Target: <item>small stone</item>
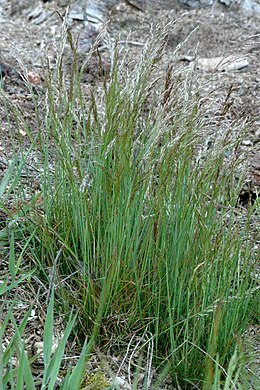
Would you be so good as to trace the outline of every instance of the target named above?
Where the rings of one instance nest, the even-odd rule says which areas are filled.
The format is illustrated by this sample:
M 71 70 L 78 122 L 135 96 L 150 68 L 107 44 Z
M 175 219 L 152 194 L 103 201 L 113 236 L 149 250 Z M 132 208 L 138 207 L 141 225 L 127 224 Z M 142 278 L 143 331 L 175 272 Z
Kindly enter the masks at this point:
M 243 140 L 242 143 L 244 146 L 252 146 L 252 142 L 249 140 Z
M 41 4 L 39 5 L 35 8 L 28 14 L 28 18 L 29 20 L 32 19 L 38 18 L 41 14 L 43 10 L 43 8 Z
M 58 4 L 61 8 L 62 7 L 68 6 L 69 1 L 67 0 L 58 0 Z
M 38 25 L 39 25 L 46 21 L 52 14 L 53 13 L 48 13 L 44 12 L 42 13 L 41 14 L 41 15 L 33 20 L 33 24 Z
M 73 13 L 72 11 L 69 15 L 70 18 L 74 20 L 80 21 L 84 21 L 85 17 L 84 19 L 84 14 L 79 12 L 77 13 Z
M 125 380 L 124 379 L 120 377 L 116 377 L 115 379 L 116 379 L 117 384 L 123 386 L 125 384 Z
M 41 80 L 41 78 L 39 74 L 34 72 L 30 71 L 27 76 L 28 76 L 28 81 L 33 84 L 40 84 Z

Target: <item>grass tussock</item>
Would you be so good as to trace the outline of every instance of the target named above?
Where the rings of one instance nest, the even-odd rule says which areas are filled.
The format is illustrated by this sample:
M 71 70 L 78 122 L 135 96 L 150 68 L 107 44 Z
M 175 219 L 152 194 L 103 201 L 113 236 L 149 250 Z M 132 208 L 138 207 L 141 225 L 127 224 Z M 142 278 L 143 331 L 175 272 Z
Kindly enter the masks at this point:
M 253 249 L 249 220 L 257 205 L 249 209 L 243 225 L 238 222 L 236 207 L 239 189 L 235 176 L 238 161 L 236 155 L 240 140 L 227 132 L 210 148 L 206 148 L 205 123 L 205 103 L 195 82 L 192 68 L 176 74 L 170 66 L 158 76 L 167 29 L 158 29 L 152 32 L 141 56 L 134 66 L 127 54 L 115 45 L 111 53 L 111 69 L 109 77 L 104 77 L 101 90 L 90 86 L 87 99 L 81 84 L 82 69 L 78 69 L 76 50 L 70 37 L 73 59 L 70 84 L 65 84 L 60 56 L 56 75 L 48 74 L 45 117 L 41 133 L 33 142 L 33 147 L 41 152 L 41 207 L 32 206 L 14 226 L 14 240 L 29 242 L 26 248 L 34 262 L 37 274 L 54 288 L 66 314 L 73 306 L 78 313 L 74 328 L 80 341 L 89 338 L 88 348 L 108 345 L 120 349 L 135 335 L 148 334 L 147 345 L 153 344 L 153 365 L 167 366 L 175 388 L 184 389 L 195 385 L 207 389 L 234 388 L 241 382 L 242 357 L 241 336 L 248 325 L 256 317 L 257 297 L 256 281 L 252 276 L 254 272 Z M 51 358 L 49 345 L 44 356 L 48 364 Z M 52 277 L 45 271 L 51 267 Z

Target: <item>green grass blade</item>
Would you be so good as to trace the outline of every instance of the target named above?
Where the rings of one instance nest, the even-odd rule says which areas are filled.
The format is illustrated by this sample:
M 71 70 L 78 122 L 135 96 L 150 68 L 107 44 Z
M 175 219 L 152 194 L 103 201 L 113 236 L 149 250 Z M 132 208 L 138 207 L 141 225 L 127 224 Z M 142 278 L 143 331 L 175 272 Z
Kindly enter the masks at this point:
M 24 379 L 26 389 L 31 390 L 36 390 L 32 373 L 30 365 L 24 349 L 24 344 L 22 340 L 21 335 L 23 333 L 25 326 L 27 322 L 30 312 L 30 310 L 24 318 L 20 326 L 18 327 L 15 320 L 12 315 L 12 322 L 14 326 L 15 330 L 13 345 L 16 351 L 17 356 L 19 364 L 23 365 L 23 373 L 20 371 L 18 374 L 19 379 L 19 383 L 23 382 L 22 376 Z M 14 370 L 10 370 L 9 373 L 11 374 Z M 18 387 L 17 390 L 21 390 Z
M 4 294 L 8 289 L 9 288 L 8 284 L 8 280 L 3 281 L 0 285 L 0 296 Z
M 4 367 L 3 360 L 3 346 L 2 342 L 3 338 L 2 335 L 2 331 L 0 334 L 0 390 L 3 390 L 4 389 L 3 386 Z M 2 323 L 1 326 L 2 328 Z
M 44 359 L 44 365 L 46 370 L 48 366 L 49 366 L 51 358 L 52 353 L 53 337 L 53 322 L 54 302 L 54 291 L 52 289 L 52 291 L 49 302 L 47 312 L 44 329 L 44 339 L 43 337 L 44 345 L 44 349 L 43 353 Z
M 12 279 L 12 281 L 14 281 L 16 274 L 15 257 L 15 249 L 14 238 L 14 234 L 12 231 L 10 239 L 9 260 L 9 269 Z
M 3 354 L 3 361 L 5 366 L 8 362 L 9 362 L 13 355 L 16 348 L 16 344 L 19 339 L 21 334 L 23 333 L 28 321 L 29 315 L 30 317 L 31 310 L 28 311 L 21 322 L 21 323 L 18 328 L 16 324 L 16 323 L 11 310 L 10 311 L 10 317 L 14 326 L 15 326 L 16 330 L 10 341 Z
M 63 356 L 67 341 L 70 334 L 73 328 L 76 318 L 75 316 L 72 320 L 71 316 L 70 316 L 62 339 L 59 344 L 55 352 L 52 357 L 48 367 L 46 368 L 47 372 L 46 378 L 42 385 L 46 386 L 48 383 L 48 390 L 53 390 L 55 386 L 55 382 L 56 382 L 59 371 Z
M 69 382 L 71 375 L 71 367 L 69 367 L 65 378 L 64 382 L 62 383 L 61 390 L 68 390 L 70 389 Z M 77 390 L 77 387 L 75 387 L 75 390 Z
M 227 376 L 225 380 L 224 390 L 229 390 L 234 384 L 233 379 L 236 368 L 237 370 L 238 359 L 237 346 L 230 360 L 227 372 Z
M 19 360 L 19 364 L 17 374 L 16 390 L 23 390 L 24 379 L 25 369 L 25 365 L 24 358 L 25 360 L 24 353 L 24 346 L 22 346 L 21 351 L 21 355 Z
M 11 282 L 13 283 L 8 284 L 8 281 L 4 281 L 0 286 L 0 295 L 2 295 L 9 291 L 14 290 L 17 286 L 26 281 L 28 281 L 28 280 L 34 272 L 33 269 L 32 271 L 27 273 L 28 274 L 22 275 L 18 280 Z
M 82 375 L 85 367 L 86 359 L 86 355 L 88 344 L 88 343 L 87 339 L 86 339 L 81 352 L 80 357 L 75 368 L 74 368 L 72 373 L 70 376 L 68 384 L 69 383 L 68 389 L 72 390 L 76 389 L 74 390 L 80 389 L 80 384 L 82 380 Z
M 24 380 L 26 388 L 26 389 L 31 390 L 36 390 L 35 383 L 34 385 L 34 380 L 29 362 L 24 350 L 24 348 L 22 348 L 21 360 L 23 365 L 24 365 Z
M 15 169 L 15 163 L 13 162 L 8 168 L 1 182 L 0 187 L 0 200 L 3 200 L 3 196 L 8 186 L 9 185 L 13 175 L 13 173 Z

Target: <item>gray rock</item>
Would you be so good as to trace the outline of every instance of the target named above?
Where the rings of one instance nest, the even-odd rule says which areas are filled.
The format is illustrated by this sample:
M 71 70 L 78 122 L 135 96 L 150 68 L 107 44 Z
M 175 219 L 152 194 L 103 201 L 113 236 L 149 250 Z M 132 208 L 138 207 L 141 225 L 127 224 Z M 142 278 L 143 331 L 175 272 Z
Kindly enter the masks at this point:
M 69 13 L 68 16 L 70 18 L 74 20 L 80 21 L 84 21 L 85 17 L 84 19 L 84 13 L 82 12 L 75 12 L 73 11 Z
M 30 20 L 31 19 L 35 19 L 39 17 L 42 13 L 43 12 L 43 8 L 42 4 L 40 4 L 38 5 L 31 10 L 28 15 L 28 19 Z
M 86 14 L 86 20 L 90 22 L 100 24 L 100 23 L 104 23 L 107 18 L 109 11 L 119 2 L 116 0 L 101 0 L 103 1 L 97 0 L 93 0 L 88 2 L 85 10 Z
M 180 3 L 191 8 L 196 8 L 212 6 L 214 1 L 215 0 L 179 0 Z
M 241 9 L 245 11 L 247 13 L 256 15 L 260 15 L 260 4 L 253 0 L 241 0 Z
M 213 5 L 215 3 L 219 2 L 223 4 L 228 7 L 236 6 L 244 12 L 253 15 L 260 15 L 260 5 L 259 0 L 179 0 L 179 3 L 189 7 L 192 8 L 196 8 L 209 7 Z

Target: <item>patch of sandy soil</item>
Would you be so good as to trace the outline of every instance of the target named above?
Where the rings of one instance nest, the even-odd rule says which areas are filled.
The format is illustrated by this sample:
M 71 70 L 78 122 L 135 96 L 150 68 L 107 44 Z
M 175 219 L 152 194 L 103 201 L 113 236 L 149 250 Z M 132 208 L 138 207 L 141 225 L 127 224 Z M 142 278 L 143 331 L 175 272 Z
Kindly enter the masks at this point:
M 223 5 L 216 3 L 213 7 L 191 10 L 186 9 L 176 1 L 138 1 L 118 1 L 108 15 L 109 23 L 107 28 L 111 39 L 117 39 L 119 32 L 122 46 L 126 39 L 130 40 L 130 50 L 134 53 L 139 54 L 147 39 L 152 24 L 165 23 L 179 19 L 168 38 L 164 59 L 161 66 L 173 65 L 174 69 L 183 69 L 188 66 L 193 66 L 195 78 L 203 94 L 211 100 L 214 113 L 212 126 L 208 128 L 209 137 L 215 132 L 219 132 L 228 127 L 235 131 L 240 127 L 235 123 L 243 123 L 250 129 L 242 146 L 247 162 L 247 179 L 244 190 L 245 204 L 248 196 L 258 197 L 260 183 L 260 17 L 227 8 Z M 82 21 L 82 5 L 84 1 L 65 1 L 0 0 L 0 69 L 2 86 L 6 99 L 16 104 L 29 120 L 33 135 L 41 130 L 43 123 L 38 123 L 35 113 L 33 94 L 38 94 L 39 100 L 44 99 L 47 64 L 53 69 L 62 44 L 62 23 L 67 13 L 71 16 L 68 20 L 73 37 L 80 36 L 80 55 L 84 61 L 91 36 L 91 28 Z M 17 291 L 19 302 L 15 307 L 20 317 L 33 301 L 34 315 L 30 320 L 32 325 L 28 332 L 28 347 L 32 350 L 34 345 L 42 339 L 42 328 L 46 311 L 46 298 L 48 291 L 35 279 L 26 292 L 23 288 Z M 8 128 L 5 106 L 0 106 L 1 127 L 0 132 L 0 178 L 2 178 L 12 156 L 13 147 Z M 86 86 L 99 78 L 97 59 L 93 58 L 86 69 L 84 79 Z M 13 145 L 18 149 L 21 141 L 25 151 L 30 143 L 17 127 Z M 106 51 L 106 42 L 101 43 L 104 60 L 104 71 L 109 71 L 109 61 Z M 217 114 L 221 115 L 224 105 L 228 110 L 222 123 L 213 121 Z M 68 68 L 72 61 L 71 54 L 65 44 L 65 57 Z M 259 329 L 254 328 L 254 344 L 259 343 Z M 57 334 L 62 333 L 62 323 L 58 319 L 56 324 Z M 93 358 L 92 371 L 98 367 L 98 359 L 95 354 Z M 120 360 L 111 358 L 110 364 L 120 367 Z M 223 57 L 228 59 L 229 66 L 219 66 L 219 62 L 224 62 Z M 75 345 L 71 345 L 70 356 L 77 353 Z M 1 274 L 7 265 L 3 260 L 1 264 Z M 241 67 L 237 66 L 237 61 L 245 61 Z M 28 91 L 28 82 L 33 91 Z M 165 388 L 171 388 L 170 384 L 165 384 Z M 178 54 L 174 53 L 179 46 Z M 94 28 L 93 37 L 97 33 Z

